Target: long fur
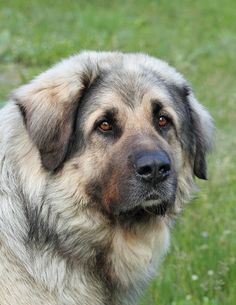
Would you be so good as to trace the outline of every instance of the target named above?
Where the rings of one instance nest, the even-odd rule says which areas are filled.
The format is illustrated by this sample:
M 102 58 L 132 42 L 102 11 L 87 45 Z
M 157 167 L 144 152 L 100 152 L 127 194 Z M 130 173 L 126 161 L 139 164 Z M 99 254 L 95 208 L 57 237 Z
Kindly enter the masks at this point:
M 0 112 L 0 305 L 9 305 L 43 304 L 52 305 L 106 305 L 135 304 L 149 280 L 155 275 L 158 266 L 167 252 L 169 244 L 169 232 L 172 220 L 183 207 L 183 203 L 189 200 L 194 186 L 194 175 L 204 179 L 206 175 L 205 155 L 210 150 L 212 135 L 212 121 L 209 114 L 197 101 L 191 89 L 183 77 L 165 62 L 142 54 L 124 54 L 116 52 L 84 52 L 61 62 L 14 92 L 11 99 Z M 177 185 L 171 179 L 165 187 L 176 191 L 174 206 L 164 215 L 146 216 L 147 220 L 125 217 L 118 220 L 109 214 L 109 198 L 126 198 L 126 185 L 134 187 L 136 181 L 134 177 L 127 183 L 124 176 L 126 155 L 135 147 L 153 147 L 155 140 L 170 153 L 175 171 Z M 122 135 L 121 144 L 100 144 L 98 139 L 92 144 L 88 143 L 90 123 L 103 106 L 109 105 L 121 109 L 136 109 L 138 101 L 144 96 L 143 92 L 155 92 L 158 100 L 168 104 L 167 108 L 176 120 L 177 136 L 171 134 L 168 141 L 164 141 L 151 126 L 144 122 L 149 112 L 140 112 L 139 120 L 131 115 L 130 124 Z M 113 92 L 109 99 L 97 105 L 100 96 L 107 94 L 108 89 Z M 127 200 L 136 202 L 140 195 L 138 189 Z M 120 188 L 124 190 L 123 194 L 119 193 Z M 120 165 L 115 166 L 118 159 Z

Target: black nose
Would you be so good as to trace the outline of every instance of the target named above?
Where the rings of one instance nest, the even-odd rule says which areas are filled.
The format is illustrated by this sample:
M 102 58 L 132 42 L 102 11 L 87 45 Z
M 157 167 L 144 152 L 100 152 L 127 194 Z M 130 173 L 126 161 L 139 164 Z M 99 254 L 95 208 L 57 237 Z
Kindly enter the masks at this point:
M 137 174 L 144 180 L 151 183 L 155 184 L 163 180 L 169 176 L 171 168 L 171 164 L 170 159 L 167 153 L 163 151 L 145 151 L 137 154 L 134 159 L 134 166 Z

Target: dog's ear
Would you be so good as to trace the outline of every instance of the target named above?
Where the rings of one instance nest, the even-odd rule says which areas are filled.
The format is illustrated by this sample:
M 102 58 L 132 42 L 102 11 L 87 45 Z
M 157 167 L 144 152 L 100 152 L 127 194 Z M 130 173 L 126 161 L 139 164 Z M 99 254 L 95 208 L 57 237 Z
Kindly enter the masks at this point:
M 80 99 L 95 77 L 95 69 L 90 65 L 81 64 L 80 60 L 76 56 L 60 63 L 39 76 L 28 84 L 17 89 L 13 94 L 13 98 L 16 102 L 23 115 L 25 124 L 31 138 L 39 150 L 43 166 L 50 170 L 54 170 L 58 168 L 65 159 L 73 131 L 76 119 L 76 115 Z
M 201 179 L 207 179 L 207 175 L 206 154 L 212 149 L 213 135 L 213 123 L 212 119 L 210 115 L 207 111 L 197 100 L 191 91 L 192 90 L 188 90 L 186 95 L 190 114 L 190 128 L 192 128 L 192 132 L 194 140 L 194 156 L 193 171 L 196 176 Z

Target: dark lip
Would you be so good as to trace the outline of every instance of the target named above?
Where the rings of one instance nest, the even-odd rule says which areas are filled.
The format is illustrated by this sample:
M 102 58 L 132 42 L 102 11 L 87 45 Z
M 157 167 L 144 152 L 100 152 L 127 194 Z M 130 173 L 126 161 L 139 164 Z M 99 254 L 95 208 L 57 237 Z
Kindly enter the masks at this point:
M 150 194 L 146 196 L 145 201 L 156 200 L 160 199 L 160 197 L 156 194 Z
M 160 216 L 164 217 L 166 214 L 170 206 L 167 202 L 163 202 L 158 204 L 145 207 L 141 206 L 137 206 L 132 209 L 120 212 L 118 216 L 119 217 L 137 218 L 144 218 L 147 216 L 152 216 L 157 217 L 155 216 Z

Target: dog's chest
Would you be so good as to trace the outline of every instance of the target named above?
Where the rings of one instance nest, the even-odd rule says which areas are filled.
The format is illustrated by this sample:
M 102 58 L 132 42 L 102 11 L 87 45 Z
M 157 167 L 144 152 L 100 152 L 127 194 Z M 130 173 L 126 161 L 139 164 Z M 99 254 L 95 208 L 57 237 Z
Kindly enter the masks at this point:
M 112 249 L 110 258 L 111 262 L 111 269 L 110 274 L 111 278 L 114 282 L 119 283 L 119 287 L 122 287 L 132 298 L 132 294 L 137 295 L 143 287 L 155 274 L 159 263 L 167 251 L 169 243 L 169 232 L 168 227 L 164 225 L 159 225 L 148 232 L 144 234 L 140 232 L 142 234 L 133 234 L 120 230 L 117 231 L 114 237 L 112 245 Z

